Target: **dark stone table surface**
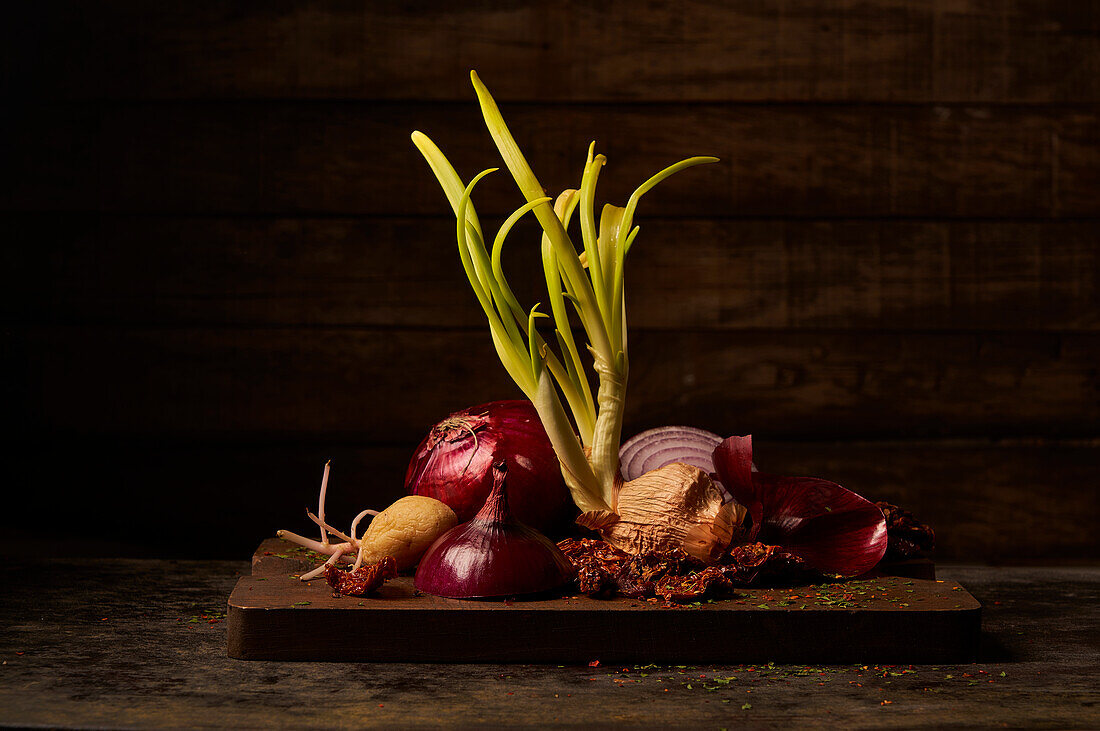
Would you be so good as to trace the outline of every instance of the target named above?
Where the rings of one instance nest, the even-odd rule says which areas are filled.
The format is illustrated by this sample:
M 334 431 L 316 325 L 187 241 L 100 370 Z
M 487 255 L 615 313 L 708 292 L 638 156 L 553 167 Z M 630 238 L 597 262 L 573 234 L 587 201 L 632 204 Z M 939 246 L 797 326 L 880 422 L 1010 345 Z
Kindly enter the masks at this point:
M 984 606 L 981 662 L 972 665 L 864 666 L 577 666 L 357 664 L 245 662 L 226 658 L 226 600 L 246 562 L 97 559 L 7 560 L 0 583 L 0 724 L 8 726 L 151 728 L 390 727 L 585 727 L 796 728 L 828 725 L 840 728 L 962 728 L 981 727 L 1100 728 L 1100 567 L 1024 568 L 941 566 L 941 578 L 959 579 Z

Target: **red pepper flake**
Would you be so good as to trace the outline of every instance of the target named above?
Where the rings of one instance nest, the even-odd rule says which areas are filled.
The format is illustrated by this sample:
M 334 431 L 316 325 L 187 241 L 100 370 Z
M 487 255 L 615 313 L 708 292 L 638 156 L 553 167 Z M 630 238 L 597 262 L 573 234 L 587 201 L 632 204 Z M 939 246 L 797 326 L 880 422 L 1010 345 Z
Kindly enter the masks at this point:
M 589 667 L 599 667 L 600 663 L 599 659 L 591 661 L 588 664 Z
M 384 707 L 384 704 L 380 703 L 378 705 L 379 709 L 380 708 Z
M 514 695 L 514 692 L 508 692 L 505 694 L 509 696 Z
M 892 704 L 893 702 L 889 700 L 884 700 L 879 704 L 883 706 Z
M 14 653 L 18 656 L 23 656 L 25 653 L 25 651 L 17 651 Z
M 108 617 L 103 617 L 99 620 L 102 621 L 108 621 Z

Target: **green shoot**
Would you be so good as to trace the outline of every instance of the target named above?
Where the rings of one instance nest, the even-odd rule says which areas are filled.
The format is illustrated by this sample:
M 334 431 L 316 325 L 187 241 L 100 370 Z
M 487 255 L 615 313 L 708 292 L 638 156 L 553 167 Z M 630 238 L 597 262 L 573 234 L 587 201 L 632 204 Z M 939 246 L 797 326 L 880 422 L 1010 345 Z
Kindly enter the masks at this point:
M 595 187 L 606 157 L 595 154 L 595 143 L 591 143 L 578 190 L 566 190 L 552 205 L 507 127 L 494 99 L 473 71 L 471 77 L 489 131 L 507 167 L 527 202 L 504 220 L 489 251 L 470 196 L 477 182 L 496 169 L 483 170 L 465 186 L 440 149 L 423 133 L 412 132 L 412 140 L 435 174 L 456 216 L 456 234 L 460 259 L 471 287 L 488 320 L 493 343 L 504 368 L 535 407 L 548 434 L 575 502 L 583 512 L 613 511 L 624 402 L 629 364 L 625 315 L 624 262 L 638 232 L 632 221 L 640 198 L 662 180 L 685 168 L 718 160 L 712 157 L 693 157 L 674 164 L 646 181 L 632 194 L 625 207 L 604 205 L 597 228 L 595 216 Z M 530 211 L 543 229 L 541 253 L 551 315 L 522 307 L 503 274 L 502 245 L 515 224 Z M 577 314 L 586 336 L 598 385 L 595 401 L 569 318 L 568 301 Z M 558 355 L 536 329 L 537 318 L 552 318 Z M 568 233 L 570 218 L 578 207 L 583 248 L 579 253 Z M 573 421 L 560 400 L 563 395 Z

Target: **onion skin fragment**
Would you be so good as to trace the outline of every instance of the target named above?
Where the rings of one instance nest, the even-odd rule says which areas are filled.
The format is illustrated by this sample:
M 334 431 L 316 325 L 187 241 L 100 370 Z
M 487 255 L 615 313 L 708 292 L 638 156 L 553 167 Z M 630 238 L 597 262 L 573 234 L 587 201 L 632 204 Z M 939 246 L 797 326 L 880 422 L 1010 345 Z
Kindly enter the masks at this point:
M 744 508 L 736 503 L 724 501 L 724 492 L 708 475 L 697 467 L 677 462 L 649 472 L 634 480 L 621 484 L 615 495 L 615 517 L 599 516 L 599 521 L 592 520 L 594 516 L 580 516 L 597 526 L 602 537 L 614 547 L 631 554 L 650 552 L 664 552 L 681 549 L 694 558 L 709 564 L 716 562 L 730 544 L 744 518 Z
M 734 436 L 725 440 L 715 449 L 714 460 L 723 484 L 737 501 L 747 506 L 753 522 L 748 539 L 779 546 L 784 553 L 799 558 L 817 571 L 855 577 L 868 571 L 882 560 L 888 544 L 886 522 L 881 509 L 861 496 L 833 482 L 813 477 L 790 477 L 752 472 L 752 436 Z

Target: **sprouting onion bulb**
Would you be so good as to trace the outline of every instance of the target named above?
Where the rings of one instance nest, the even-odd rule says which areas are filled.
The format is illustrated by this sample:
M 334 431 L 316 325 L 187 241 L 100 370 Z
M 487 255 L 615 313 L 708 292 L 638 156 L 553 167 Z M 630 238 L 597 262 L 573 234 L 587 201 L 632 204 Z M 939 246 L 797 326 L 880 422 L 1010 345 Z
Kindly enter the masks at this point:
M 606 157 L 594 154 L 595 142 L 590 145 L 579 188 L 566 190 L 552 204 L 507 127 L 494 100 L 475 72 L 470 73 L 487 127 L 507 167 L 527 202 L 506 219 L 489 246 L 470 197 L 478 181 L 496 168 L 483 171 L 465 185 L 440 149 L 422 132 L 412 132 L 412 140 L 427 161 L 445 193 L 456 216 L 456 232 L 460 258 L 472 288 L 488 320 L 493 343 L 505 369 L 535 407 L 552 444 L 575 503 L 587 517 L 586 524 L 594 527 L 613 519 L 619 486 L 619 447 L 629 364 L 624 292 L 624 261 L 639 230 L 632 222 L 639 199 L 662 180 L 685 168 L 718 160 L 712 157 L 691 157 L 662 170 L 636 189 L 624 207 L 604 205 L 597 225 L 595 214 L 595 186 Z M 543 230 L 541 254 L 554 330 L 553 343 L 545 340 L 535 327 L 536 319 L 548 315 L 521 306 L 502 272 L 502 246 L 513 225 L 529 211 L 535 215 Z M 583 327 L 599 385 L 594 399 L 569 319 L 569 308 L 574 309 Z M 570 218 L 578 210 L 583 248 L 579 252 L 568 232 Z
M 502 598 L 543 593 L 559 588 L 572 580 L 575 571 L 571 563 L 554 543 L 540 533 L 516 520 L 509 511 L 506 484 L 507 467 L 503 460 L 493 465 L 494 485 L 484 505 L 474 519 L 453 529 L 436 540 L 421 559 L 413 584 L 420 591 L 437 596 L 466 599 L 481 598 Z

